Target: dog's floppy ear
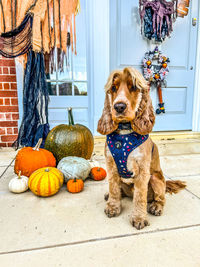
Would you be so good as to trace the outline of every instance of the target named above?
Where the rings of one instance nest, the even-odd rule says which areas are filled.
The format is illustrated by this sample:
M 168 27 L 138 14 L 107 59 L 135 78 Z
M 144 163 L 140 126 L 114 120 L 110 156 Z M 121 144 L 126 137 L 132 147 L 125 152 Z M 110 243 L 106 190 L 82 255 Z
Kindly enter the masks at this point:
M 145 90 L 145 91 L 142 92 L 142 101 L 141 99 L 140 105 L 137 112 L 136 111 L 136 116 L 134 120 L 133 120 L 131 124 L 134 131 L 140 134 L 144 135 L 148 134 L 152 131 L 155 121 L 155 117 L 154 110 L 153 108 L 151 99 L 149 95 L 149 92 Z
M 112 120 L 111 107 L 111 98 L 110 89 L 111 89 L 114 78 L 119 75 L 120 71 L 113 71 L 108 78 L 107 82 L 105 86 L 105 91 L 106 95 L 105 98 L 104 107 L 101 118 L 99 119 L 98 123 L 97 130 L 100 134 L 105 135 L 109 134 L 116 130 L 118 126 L 119 125 Z
M 136 112 L 136 115 L 134 119 L 131 123 L 133 130 L 138 133 L 144 135 L 148 134 L 152 131 L 155 121 L 155 116 L 154 111 L 149 93 L 149 86 L 148 82 L 144 79 L 143 75 L 138 71 L 132 68 L 126 68 L 132 76 L 133 80 L 133 83 L 136 88 L 140 90 L 142 97 L 140 101 L 139 106 Z

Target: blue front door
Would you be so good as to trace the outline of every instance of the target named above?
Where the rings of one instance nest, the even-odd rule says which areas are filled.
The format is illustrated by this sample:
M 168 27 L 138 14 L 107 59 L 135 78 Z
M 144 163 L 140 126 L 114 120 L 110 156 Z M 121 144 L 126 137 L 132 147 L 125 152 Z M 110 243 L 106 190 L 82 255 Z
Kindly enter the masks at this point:
M 156 116 L 156 123 L 154 127 L 154 131 L 192 130 L 193 98 L 194 79 L 195 67 L 196 44 L 197 38 L 197 26 L 192 26 L 192 19 L 198 17 L 198 0 L 192 0 L 190 4 L 189 15 L 183 18 L 177 18 L 173 26 L 173 31 L 170 38 L 168 38 L 161 44 L 159 44 L 159 49 L 170 58 L 169 70 L 169 74 L 167 78 L 167 87 L 163 88 L 163 99 L 165 104 L 166 114 L 161 114 Z M 146 51 L 153 50 L 157 44 L 147 41 L 141 34 L 141 28 L 138 8 L 139 4 L 137 0 L 110 0 L 110 69 L 124 68 L 126 66 L 132 66 L 142 71 L 141 63 Z M 151 95 L 154 107 L 156 110 L 158 103 L 156 88 L 151 87 Z

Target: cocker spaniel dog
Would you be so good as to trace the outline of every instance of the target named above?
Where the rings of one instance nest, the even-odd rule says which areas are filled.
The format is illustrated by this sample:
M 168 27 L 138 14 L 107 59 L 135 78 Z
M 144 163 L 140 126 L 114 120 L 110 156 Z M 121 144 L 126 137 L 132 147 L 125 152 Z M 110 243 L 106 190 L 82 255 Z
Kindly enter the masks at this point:
M 154 125 L 155 119 L 154 111 L 149 93 L 149 87 L 148 83 L 141 74 L 135 69 L 128 67 L 122 70 L 112 71 L 105 86 L 105 94 L 106 92 L 104 107 L 102 115 L 98 123 L 98 132 L 104 135 L 108 135 L 105 147 L 105 153 L 107 170 L 109 185 L 109 192 L 107 195 L 107 204 L 105 210 L 106 216 L 111 217 L 119 215 L 121 211 L 121 197 L 126 196 L 133 197 L 132 213 L 130 219 L 132 225 L 138 229 L 142 229 L 149 224 L 147 217 L 147 211 L 156 216 L 161 216 L 165 203 L 165 192 L 176 193 L 181 189 L 185 187 L 185 183 L 180 181 L 165 181 L 160 165 L 158 149 L 149 136 Z

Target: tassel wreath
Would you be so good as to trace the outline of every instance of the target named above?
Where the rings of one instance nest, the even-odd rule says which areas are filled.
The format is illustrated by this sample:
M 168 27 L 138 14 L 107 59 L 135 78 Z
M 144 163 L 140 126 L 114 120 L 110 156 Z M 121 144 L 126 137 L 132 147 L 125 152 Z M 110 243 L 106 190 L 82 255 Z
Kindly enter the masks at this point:
M 169 58 L 162 54 L 159 50 L 157 45 L 153 51 L 146 52 L 143 61 L 143 70 L 144 78 L 150 82 L 150 84 L 153 83 L 156 85 L 158 94 L 159 101 L 158 106 L 160 106 L 156 110 L 156 114 L 165 113 L 164 102 L 163 102 L 161 85 L 164 84 L 166 88 L 166 75 L 167 77 L 169 71 L 168 67 L 168 63 L 170 62 Z M 157 61 L 157 64 L 153 64 L 153 62 Z

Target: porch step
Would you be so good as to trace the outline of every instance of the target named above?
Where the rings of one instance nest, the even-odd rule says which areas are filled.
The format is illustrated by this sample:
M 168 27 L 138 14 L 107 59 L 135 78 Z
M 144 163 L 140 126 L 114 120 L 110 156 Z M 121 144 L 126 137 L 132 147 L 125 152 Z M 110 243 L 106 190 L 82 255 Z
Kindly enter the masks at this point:
M 159 151 L 160 156 L 180 155 L 195 154 L 200 154 L 200 139 L 184 139 L 180 138 L 176 139 L 170 138 L 162 140 L 158 140 L 154 138 L 151 136 L 154 142 L 158 145 Z M 104 150 L 105 138 L 95 138 L 95 146 L 94 150 L 95 154 L 100 156 L 104 155 Z

